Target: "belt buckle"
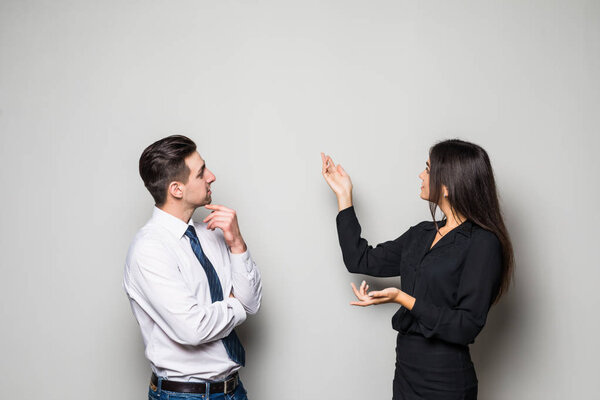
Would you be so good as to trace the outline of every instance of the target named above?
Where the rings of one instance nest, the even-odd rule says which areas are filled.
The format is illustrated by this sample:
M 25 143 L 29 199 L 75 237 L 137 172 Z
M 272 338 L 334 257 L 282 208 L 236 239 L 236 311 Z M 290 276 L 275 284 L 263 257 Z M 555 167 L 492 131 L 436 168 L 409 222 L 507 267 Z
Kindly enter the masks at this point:
M 236 387 L 239 379 L 237 373 L 235 376 L 224 382 L 224 393 L 229 393 L 235 390 Z M 229 388 L 229 385 L 231 382 L 232 386 L 230 390 Z

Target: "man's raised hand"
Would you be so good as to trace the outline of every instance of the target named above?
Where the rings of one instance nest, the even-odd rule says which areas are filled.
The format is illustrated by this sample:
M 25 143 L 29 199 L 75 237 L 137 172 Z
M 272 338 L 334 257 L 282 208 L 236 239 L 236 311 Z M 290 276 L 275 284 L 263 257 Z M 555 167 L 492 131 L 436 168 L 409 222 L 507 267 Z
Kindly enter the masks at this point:
M 231 252 L 239 254 L 246 251 L 246 245 L 243 239 L 239 228 L 236 211 L 221 205 L 208 204 L 204 207 L 212 212 L 203 220 L 207 225 L 207 229 L 213 230 L 217 227 L 223 231 L 225 241 Z

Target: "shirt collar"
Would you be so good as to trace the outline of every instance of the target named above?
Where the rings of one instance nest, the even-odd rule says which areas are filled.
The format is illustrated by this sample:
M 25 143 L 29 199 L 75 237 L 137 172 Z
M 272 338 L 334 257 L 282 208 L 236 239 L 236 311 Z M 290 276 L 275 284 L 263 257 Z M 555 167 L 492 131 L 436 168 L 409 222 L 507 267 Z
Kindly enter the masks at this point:
M 177 238 L 181 239 L 187 230 L 189 225 L 194 226 L 193 218 L 190 218 L 190 222 L 186 224 L 186 223 L 180 219 L 162 210 L 155 206 L 153 212 L 152 218 L 155 222 L 164 227 Z
M 455 231 L 467 237 L 470 237 L 473 228 L 473 224 L 471 220 L 467 219 L 467 220 L 452 230 L 451 232 Z M 424 230 L 432 231 L 430 230 L 435 230 L 435 224 L 432 222 L 426 226 Z M 438 227 L 442 227 L 446 225 L 446 220 L 442 220 L 444 221 L 438 221 Z

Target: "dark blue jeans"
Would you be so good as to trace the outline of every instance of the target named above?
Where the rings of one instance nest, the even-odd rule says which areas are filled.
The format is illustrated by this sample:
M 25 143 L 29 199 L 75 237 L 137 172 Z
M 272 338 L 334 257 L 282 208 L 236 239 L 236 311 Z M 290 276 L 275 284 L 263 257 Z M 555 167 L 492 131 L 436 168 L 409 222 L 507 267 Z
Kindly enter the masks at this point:
M 162 378 L 159 378 L 159 383 L 156 390 L 152 390 L 152 387 L 149 388 L 148 399 L 151 400 L 248 400 L 246 391 L 241 381 L 240 381 L 235 391 L 228 394 L 221 393 L 209 394 L 197 394 L 173 392 L 160 389 Z

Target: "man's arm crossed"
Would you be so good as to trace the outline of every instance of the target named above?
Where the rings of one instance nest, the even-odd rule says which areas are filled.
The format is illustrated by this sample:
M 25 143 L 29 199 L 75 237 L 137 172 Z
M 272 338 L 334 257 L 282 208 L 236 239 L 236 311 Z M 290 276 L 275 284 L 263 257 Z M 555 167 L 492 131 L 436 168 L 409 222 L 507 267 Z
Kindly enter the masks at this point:
M 246 312 L 239 299 L 227 297 L 224 300 L 205 305 L 198 304 L 198 300 L 185 283 L 177 266 L 177 260 L 166 251 L 163 244 L 157 241 L 145 241 L 137 245 L 128 260 L 125 279 L 125 287 L 128 294 L 172 340 L 184 345 L 197 345 L 221 339 L 226 336 L 238 325 L 246 320 Z

